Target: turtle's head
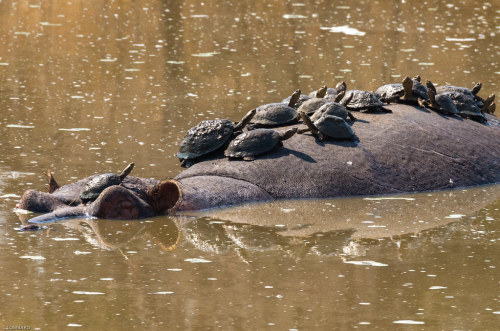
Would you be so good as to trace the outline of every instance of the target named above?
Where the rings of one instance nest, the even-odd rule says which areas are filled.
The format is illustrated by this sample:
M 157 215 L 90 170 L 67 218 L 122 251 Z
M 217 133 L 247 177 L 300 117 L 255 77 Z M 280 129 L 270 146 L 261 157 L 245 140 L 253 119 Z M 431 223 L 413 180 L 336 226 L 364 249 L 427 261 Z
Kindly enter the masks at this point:
M 289 102 L 288 106 L 292 107 L 297 103 L 299 99 L 301 94 L 301 90 L 299 89 L 297 89 L 292 95 Z
M 480 90 L 482 86 L 482 84 L 483 83 L 479 82 L 475 84 L 471 91 L 473 93 L 471 94 L 477 95 L 477 94 Z
M 419 82 L 421 82 L 421 78 L 420 75 L 417 75 L 413 77 L 413 79 Z
M 428 80 L 426 82 L 426 88 L 427 86 L 428 90 L 432 90 L 434 93 L 435 95 L 436 93 L 436 89 L 432 82 Z
M 322 86 L 316 93 L 316 97 L 319 98 L 324 98 L 326 94 L 328 89 L 326 85 L 324 86 Z
M 411 90 L 413 86 L 413 80 L 408 77 L 404 77 L 406 78 L 402 81 L 403 88 L 405 89 L 405 92 L 408 88 L 411 92 Z
M 336 88 L 338 94 L 339 93 L 342 91 L 346 91 L 347 87 L 346 82 L 344 81 L 342 81 L 338 83 L 335 88 Z

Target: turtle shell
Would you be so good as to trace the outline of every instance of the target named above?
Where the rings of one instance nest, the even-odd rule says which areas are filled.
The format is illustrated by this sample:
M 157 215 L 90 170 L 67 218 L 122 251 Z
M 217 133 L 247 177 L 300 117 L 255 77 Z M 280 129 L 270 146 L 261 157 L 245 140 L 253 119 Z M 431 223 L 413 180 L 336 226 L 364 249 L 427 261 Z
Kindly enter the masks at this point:
M 387 84 L 380 87 L 374 92 L 382 97 L 382 98 L 392 100 L 392 99 L 396 99 L 402 97 L 404 93 L 404 89 L 402 84 L 398 83 L 394 84 Z
M 303 103 L 298 109 L 298 111 L 302 111 L 306 113 L 309 117 L 312 114 L 324 105 L 333 101 L 325 98 L 311 98 Z
M 289 123 L 298 118 L 298 114 L 297 110 L 283 103 L 272 103 L 270 104 L 264 105 L 257 108 L 254 116 L 252 119 L 251 123 L 255 125 L 264 126 L 268 127 L 277 126 Z
M 96 176 L 89 181 L 85 184 L 84 188 L 80 194 L 80 198 L 85 201 L 91 200 L 95 200 L 102 192 L 102 191 L 108 187 L 121 184 L 121 180 L 119 174 L 110 173 L 105 174 L 101 174 Z
M 438 95 L 445 95 L 450 97 L 459 112 L 469 112 L 480 113 L 481 111 L 473 97 L 463 93 L 454 91 L 448 91 L 440 94 Z
M 334 99 L 337 97 L 338 93 L 338 91 L 334 88 L 328 88 L 326 93 L 325 98 Z
M 458 111 L 457 115 L 477 121 L 482 123 L 487 121 L 486 116 L 482 113 L 480 108 L 474 97 L 467 94 L 452 91 L 441 93 L 441 95 L 446 95 L 450 97 L 455 106 Z
M 435 96 L 435 100 L 436 102 L 446 113 L 451 114 L 455 114 L 459 113 L 455 105 L 449 95 L 443 94 L 439 94 Z
M 187 159 L 188 160 L 195 159 L 218 149 L 227 143 L 232 136 L 234 127 L 232 122 L 226 119 L 220 119 L 216 120 L 205 120 L 189 130 L 183 139 L 179 151 L 176 155 L 181 160 Z
M 345 120 L 348 116 L 348 112 L 346 108 L 340 104 L 338 103 L 333 102 L 329 102 L 318 109 L 311 117 L 311 121 L 315 121 L 319 119 L 320 117 L 328 115 L 331 115 L 339 117 Z
M 353 96 L 349 103 L 345 105 L 347 109 L 359 110 L 366 109 L 375 108 L 383 106 L 383 104 L 375 93 L 369 91 L 355 90 L 349 90 L 345 95 L 341 102 L 347 99 L 352 94 Z
M 298 109 L 302 104 L 303 103 L 311 98 L 310 96 L 305 94 L 301 94 L 298 100 L 293 107 L 294 109 Z M 282 104 L 283 103 L 287 105 L 289 104 L 291 97 L 291 96 L 288 97 L 282 100 Z
M 265 153 L 273 149 L 280 141 L 280 135 L 277 131 L 270 129 L 255 129 L 238 135 L 229 145 L 225 152 L 225 156 L 233 158 L 241 158 L 254 157 Z
M 359 140 L 355 134 L 353 130 L 345 120 L 337 116 L 329 115 L 325 115 L 327 116 L 322 116 L 314 122 L 314 124 L 320 132 L 329 137 L 335 139 L 340 139 Z
M 461 87 L 446 85 L 442 86 L 440 86 L 436 87 L 436 91 L 438 94 L 446 92 L 456 92 L 464 94 L 469 97 L 474 99 L 474 95 L 471 90 L 465 87 Z
M 413 83 L 412 90 L 413 95 L 420 98 L 425 100 L 429 100 L 427 93 L 427 87 L 425 86 L 419 81 L 415 79 L 412 79 Z

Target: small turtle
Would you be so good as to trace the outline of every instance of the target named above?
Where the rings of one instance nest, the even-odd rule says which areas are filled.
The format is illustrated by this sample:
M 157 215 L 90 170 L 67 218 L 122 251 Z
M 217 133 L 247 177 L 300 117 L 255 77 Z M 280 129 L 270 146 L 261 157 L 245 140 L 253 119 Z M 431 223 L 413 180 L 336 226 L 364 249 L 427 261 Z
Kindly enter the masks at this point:
M 295 108 L 293 107 L 299 99 L 301 95 L 301 90 L 296 90 L 292 95 L 288 104 L 280 103 L 273 103 L 264 105 L 257 108 L 254 116 L 251 121 L 251 128 L 268 127 L 273 127 L 288 124 L 298 119 L 298 114 Z
M 464 95 L 476 101 L 476 105 L 484 112 L 492 112 L 489 108 L 493 102 L 495 97 L 494 94 L 490 95 L 487 99 L 484 99 L 478 95 L 479 91 L 480 91 L 483 84 L 479 82 L 474 85 L 472 89 L 469 89 L 465 87 L 460 87 L 448 85 L 440 86 L 436 87 L 436 92 L 439 93 L 452 92 L 456 92 Z
M 304 102 L 298 109 L 298 111 L 304 111 L 307 115 L 311 115 L 320 108 L 325 105 L 333 102 L 338 103 L 343 97 L 345 93 L 346 92 L 342 91 L 338 94 L 337 94 L 335 98 L 323 97 L 318 97 L 312 98 Z M 326 86 L 323 87 L 326 88 Z
M 226 145 L 226 143 L 243 129 L 249 122 L 257 111 L 255 109 L 250 111 L 244 116 L 240 122 L 235 125 L 231 121 L 226 119 L 210 120 L 203 121 L 188 131 L 181 143 L 179 151 L 176 155 L 181 162 L 181 166 L 188 167 L 192 165 L 196 160 L 202 156 L 213 152 Z
M 428 91 L 428 95 L 430 104 L 429 107 L 434 110 L 447 115 L 451 115 L 458 114 L 458 111 L 454 104 L 452 99 L 448 95 L 444 94 L 438 94 L 436 95 L 434 90 L 429 88 Z
M 109 173 L 97 175 L 85 184 L 84 188 L 80 194 L 81 200 L 85 203 L 95 200 L 100 195 L 102 191 L 108 187 L 115 185 L 120 185 L 125 178 L 130 174 L 134 167 L 134 163 L 130 163 L 122 172 L 120 175 L 113 173 Z
M 327 137 L 335 139 L 343 139 L 357 141 L 359 142 L 359 138 L 358 138 L 349 124 L 345 120 L 340 117 L 332 115 L 323 115 L 313 123 L 309 117 L 303 112 L 298 113 L 308 128 L 308 130 L 301 130 L 300 133 L 310 130 L 318 139 L 323 140 Z
M 293 128 L 281 133 L 272 129 L 257 129 L 245 132 L 236 137 L 229 145 L 225 152 L 225 155 L 230 158 L 242 158 L 247 161 L 254 160 L 256 156 L 269 152 L 276 147 L 281 144 L 281 141 L 288 139 L 294 135 L 297 131 L 297 128 Z
M 389 104 L 391 102 L 401 102 L 406 103 L 417 104 L 423 106 L 424 104 L 424 100 L 428 100 L 427 89 L 420 81 L 420 76 L 416 76 L 412 79 L 408 78 L 410 77 L 405 77 L 401 84 L 390 84 L 384 85 L 378 88 L 375 93 L 380 95 L 380 100 Z
M 351 90 L 346 92 L 345 96 L 343 98 L 339 103 L 344 106 L 349 110 L 364 112 L 378 112 L 393 113 L 390 109 L 383 107 L 383 103 L 381 102 L 376 94 L 372 92 L 359 90 Z
M 450 92 L 457 92 L 465 94 L 473 98 L 475 98 L 480 90 L 483 84 L 479 82 L 474 85 L 472 89 L 469 89 L 465 87 L 460 87 L 448 85 L 440 86 L 437 87 L 436 90 L 437 93 Z
M 345 93 L 347 88 L 345 81 L 338 82 L 335 88 L 328 88 L 326 93 L 325 98 L 333 99 L 337 99 L 338 97 L 342 92 Z M 338 101 L 343 98 L 341 97 L 335 102 L 339 102 Z
M 322 116 L 327 115 L 331 115 L 339 117 L 345 120 L 348 118 L 352 121 L 355 121 L 356 119 L 344 106 L 336 102 L 330 102 L 326 104 L 317 109 L 311 117 L 311 119 L 313 122 L 317 120 Z M 309 115 L 307 112 L 305 113 Z
M 483 111 L 489 109 L 493 101 L 495 96 L 493 94 L 482 103 L 482 108 L 478 105 L 478 101 L 475 100 L 469 93 L 465 93 L 454 91 L 449 90 L 441 93 L 438 95 L 445 95 L 450 97 L 455 106 L 458 111 L 457 115 L 462 117 L 467 118 L 483 123 L 487 121 L 487 119 L 483 113 Z M 431 82 L 427 80 L 426 84 L 429 90 L 437 93 L 437 90 Z

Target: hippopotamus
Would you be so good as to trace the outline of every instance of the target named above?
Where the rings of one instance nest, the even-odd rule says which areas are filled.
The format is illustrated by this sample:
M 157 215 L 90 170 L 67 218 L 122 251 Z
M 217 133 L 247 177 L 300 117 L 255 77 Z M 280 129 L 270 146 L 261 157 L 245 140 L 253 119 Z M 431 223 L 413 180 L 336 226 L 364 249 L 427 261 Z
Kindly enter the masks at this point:
M 84 205 L 79 198 L 82 188 L 93 176 L 59 188 L 52 193 L 47 193 L 30 190 L 23 195 L 16 207 L 46 214 L 33 218 L 34 223 L 64 218 L 85 216 L 114 219 L 132 219 L 221 207 L 245 203 L 268 201 L 279 199 L 302 199 L 393 194 L 448 189 L 500 182 L 500 123 L 495 116 L 487 115 L 487 124 L 452 116 L 447 116 L 416 106 L 400 104 L 387 105 L 393 113 L 358 113 L 352 127 L 360 141 L 325 140 L 321 142 L 311 134 L 297 134 L 269 153 L 261 156 L 252 161 L 224 159 L 223 151 L 205 156 L 192 166 L 178 174 L 174 179 L 162 181 L 129 176 L 121 184 L 109 187 L 92 203 Z M 286 126 L 279 129 L 284 131 L 292 126 Z

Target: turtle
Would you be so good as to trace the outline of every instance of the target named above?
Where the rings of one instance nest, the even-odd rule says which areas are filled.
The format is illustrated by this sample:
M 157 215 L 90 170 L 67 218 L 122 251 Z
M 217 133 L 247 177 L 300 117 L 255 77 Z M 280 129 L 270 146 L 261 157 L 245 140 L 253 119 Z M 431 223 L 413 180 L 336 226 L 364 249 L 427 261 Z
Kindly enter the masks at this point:
M 438 95 L 445 95 L 451 98 L 451 99 L 458 111 L 457 115 L 462 117 L 467 118 L 483 123 L 487 121 L 487 119 L 483 113 L 484 110 L 489 109 L 493 101 L 495 96 L 493 94 L 485 100 L 481 108 L 477 100 L 468 93 L 461 93 L 463 92 L 449 90 L 441 93 Z M 437 93 L 437 90 L 431 82 L 427 80 L 426 84 L 429 90 Z
M 427 93 L 427 89 L 420 81 L 420 76 L 416 76 L 412 79 L 406 76 L 403 80 L 401 84 L 387 84 L 380 87 L 374 92 L 380 96 L 380 100 L 389 104 L 392 102 L 399 102 L 417 104 L 421 106 L 425 105 L 424 101 L 429 99 Z
M 448 95 L 444 94 L 438 94 L 436 95 L 433 89 L 429 88 L 428 91 L 429 103 L 428 107 L 439 112 L 447 115 L 451 115 L 458 114 L 458 111 L 454 104 L 452 99 Z
M 345 94 L 347 86 L 345 82 L 346 81 L 342 81 L 338 83 L 337 83 L 335 88 L 328 88 L 326 93 L 325 98 L 332 99 L 337 99 L 337 98 L 343 91 Z M 339 100 L 343 98 L 341 96 Z
M 332 115 L 340 117 L 345 120 L 348 118 L 352 121 L 355 121 L 356 119 L 344 106 L 336 102 L 330 102 L 323 105 L 318 109 L 315 111 L 311 117 L 311 119 L 313 122 L 319 119 L 321 116 L 326 115 Z M 309 116 L 309 115 L 306 111 L 305 113 Z
M 343 98 L 339 103 L 344 106 L 349 110 L 364 112 L 378 112 L 393 113 L 390 109 L 385 108 L 379 98 L 378 95 L 373 92 L 360 90 L 351 90 L 346 92 L 345 96 Z
M 243 158 L 243 160 L 248 161 L 254 160 L 256 156 L 269 152 L 276 147 L 281 144 L 281 141 L 288 139 L 294 135 L 297 131 L 296 127 L 281 133 L 272 129 L 261 128 L 245 132 L 236 137 L 229 145 L 224 154 L 230 158 Z
M 84 187 L 80 194 L 80 199 L 85 203 L 95 200 L 102 192 L 105 188 L 115 185 L 120 185 L 126 177 L 130 174 L 134 167 L 134 163 L 130 163 L 119 175 L 114 173 L 110 173 L 102 174 L 97 175 L 87 182 Z
M 346 92 L 342 91 L 338 94 L 337 94 L 335 98 L 319 97 L 315 97 L 308 100 L 303 103 L 297 110 L 299 111 L 303 111 L 310 116 L 311 115 L 320 108 L 325 105 L 333 102 L 338 103 L 343 97 L 345 93 Z M 326 86 L 323 87 L 326 88 Z
M 256 109 L 253 109 L 246 114 L 241 120 L 240 122 L 235 124 L 228 119 L 206 120 L 201 122 L 197 125 L 189 130 L 182 140 L 179 151 L 176 155 L 181 162 L 181 166 L 185 167 L 189 167 L 200 157 L 215 151 L 224 146 L 233 138 L 246 126 L 256 113 Z
M 340 117 L 332 115 L 323 115 L 313 123 L 309 117 L 304 112 L 300 112 L 299 114 L 303 121 L 309 129 L 302 130 L 298 132 L 302 133 L 308 131 L 310 131 L 317 137 L 322 141 L 327 137 L 335 139 L 342 139 L 351 140 L 359 142 L 359 138 L 358 138 L 349 124 L 345 120 Z
M 490 107 L 494 100 L 494 95 L 490 95 L 487 99 L 483 99 L 482 97 L 478 96 L 478 94 L 482 87 L 482 83 L 478 82 L 470 89 L 465 87 L 461 87 L 449 85 L 440 86 L 436 87 L 437 94 L 438 93 L 453 92 L 457 92 L 465 95 L 470 98 L 474 99 L 476 101 L 476 105 L 484 112 L 491 112 Z
M 301 94 L 301 90 L 299 89 L 294 92 L 290 98 L 288 105 L 281 103 L 274 103 L 263 105 L 257 108 L 255 115 L 252 119 L 250 128 L 269 127 L 273 127 L 288 124 L 298 119 L 298 115 L 297 110 L 293 107 L 300 98 Z
M 474 85 L 472 89 L 469 89 L 465 87 L 461 87 L 449 85 L 445 85 L 436 87 L 436 91 L 437 93 L 450 92 L 457 92 L 465 94 L 473 98 L 475 98 L 482 87 L 482 83 L 479 82 Z

